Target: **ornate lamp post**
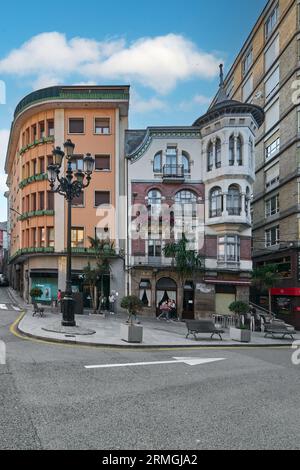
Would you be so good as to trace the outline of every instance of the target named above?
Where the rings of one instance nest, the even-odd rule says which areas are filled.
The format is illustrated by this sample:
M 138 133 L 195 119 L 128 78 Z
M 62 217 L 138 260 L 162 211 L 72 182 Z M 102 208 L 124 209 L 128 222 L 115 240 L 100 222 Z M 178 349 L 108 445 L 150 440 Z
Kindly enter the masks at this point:
M 66 284 L 65 295 L 63 301 L 63 313 L 62 326 L 76 326 L 73 301 L 72 296 L 72 280 L 71 263 L 72 259 L 71 242 L 71 232 L 72 226 L 71 217 L 72 201 L 75 197 L 79 197 L 83 189 L 89 186 L 91 179 L 91 175 L 94 169 L 94 160 L 90 154 L 87 154 L 83 160 L 83 171 L 78 170 L 74 174 L 72 167 L 71 160 L 74 153 L 75 145 L 68 139 L 64 145 L 65 152 L 59 147 L 54 148 L 53 153 L 53 164 L 48 166 L 48 179 L 52 191 L 65 197 L 68 209 L 67 228 L 67 263 Z M 62 164 L 65 156 L 67 160 L 67 168 L 64 176 L 61 175 Z

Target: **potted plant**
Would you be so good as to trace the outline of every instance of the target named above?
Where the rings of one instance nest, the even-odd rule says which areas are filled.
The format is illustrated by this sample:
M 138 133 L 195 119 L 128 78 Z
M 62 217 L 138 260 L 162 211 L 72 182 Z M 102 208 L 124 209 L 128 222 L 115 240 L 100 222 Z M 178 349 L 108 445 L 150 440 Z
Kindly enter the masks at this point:
M 124 341 L 131 343 L 141 343 L 143 339 L 143 327 L 140 325 L 134 324 L 134 319 L 139 311 L 143 306 L 142 301 L 138 297 L 129 295 L 123 298 L 121 302 L 121 307 L 127 310 L 128 314 L 128 320 L 126 324 L 121 324 L 121 336 Z
M 229 308 L 234 314 L 238 316 L 238 321 L 236 327 L 230 327 L 230 337 L 232 340 L 244 343 L 249 343 L 251 340 L 251 332 L 242 322 L 241 317 L 249 312 L 249 305 L 242 301 L 236 301 L 230 304 Z
M 37 287 L 33 287 L 30 291 L 30 295 L 32 299 L 33 303 L 34 302 L 39 298 L 42 297 L 43 293 L 41 289 Z

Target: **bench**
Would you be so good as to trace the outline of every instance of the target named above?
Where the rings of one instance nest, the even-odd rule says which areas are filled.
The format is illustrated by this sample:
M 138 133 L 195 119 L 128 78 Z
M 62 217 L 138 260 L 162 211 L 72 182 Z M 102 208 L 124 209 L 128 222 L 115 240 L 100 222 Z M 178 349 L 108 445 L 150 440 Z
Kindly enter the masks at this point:
M 213 321 L 208 319 L 208 320 L 203 319 L 205 320 L 186 320 L 186 325 L 188 332 L 186 336 L 186 340 L 192 333 L 194 336 L 195 340 L 197 340 L 196 334 L 203 333 L 207 333 L 211 334 L 211 339 L 213 339 L 214 335 L 218 335 L 222 341 L 223 339 L 221 335 L 222 334 L 224 334 L 224 330 L 216 328 L 216 327 Z
M 34 308 L 33 312 L 33 316 L 38 315 L 41 317 L 45 316 L 44 315 L 44 308 L 37 306 L 39 305 L 35 302 L 32 302 Z
M 282 335 L 282 339 L 286 338 L 284 337 L 286 336 L 290 336 L 294 341 L 294 335 L 296 334 L 296 330 L 292 327 L 282 322 L 277 321 L 273 321 L 273 322 L 269 324 L 265 324 L 265 338 L 271 335 L 273 339 L 276 339 L 275 335 Z

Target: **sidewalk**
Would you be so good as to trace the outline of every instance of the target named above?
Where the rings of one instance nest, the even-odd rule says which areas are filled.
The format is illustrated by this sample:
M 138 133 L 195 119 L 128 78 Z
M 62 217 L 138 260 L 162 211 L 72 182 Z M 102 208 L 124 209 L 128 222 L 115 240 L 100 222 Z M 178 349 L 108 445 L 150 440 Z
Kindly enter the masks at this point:
M 252 341 L 248 344 L 237 343 L 230 339 L 228 329 L 223 336 L 223 342 L 216 336 L 212 341 L 209 335 L 198 335 L 198 341 L 191 336 L 187 340 L 185 337 L 187 332 L 185 324 L 181 322 L 172 322 L 158 321 L 152 318 L 140 318 L 143 326 L 143 344 L 129 344 L 121 339 L 120 326 L 126 322 L 128 316 L 121 314 L 105 316 L 99 315 L 76 315 L 77 328 L 61 328 L 61 314 L 51 307 L 45 307 L 45 317 L 32 317 L 32 306 L 25 303 L 13 290 L 9 288 L 10 294 L 14 301 L 24 309 L 25 313 L 16 328 L 23 335 L 30 337 L 53 342 L 107 347 L 144 348 L 178 348 L 203 347 L 245 347 L 254 346 L 259 347 L 292 346 L 292 339 L 278 339 L 264 338 L 263 333 L 252 333 Z M 300 333 L 295 336 L 295 340 L 300 340 Z

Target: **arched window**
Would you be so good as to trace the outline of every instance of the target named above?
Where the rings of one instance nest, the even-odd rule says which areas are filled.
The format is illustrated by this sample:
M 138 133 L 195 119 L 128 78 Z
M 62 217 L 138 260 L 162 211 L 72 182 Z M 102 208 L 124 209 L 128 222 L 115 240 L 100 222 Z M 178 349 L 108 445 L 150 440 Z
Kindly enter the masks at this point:
M 234 215 L 238 216 L 241 215 L 241 195 L 239 187 L 237 185 L 233 185 L 229 187 L 227 198 L 227 211 L 229 215 Z
M 189 174 L 190 172 L 190 159 L 187 153 L 186 152 L 182 152 L 182 156 L 181 161 L 182 161 L 183 169 L 184 174 Z
M 236 157 L 237 163 L 240 166 L 244 165 L 243 164 L 243 149 L 242 138 L 239 136 L 237 139 L 237 159 Z
M 221 188 L 217 187 L 211 190 L 210 195 L 210 216 L 211 218 L 215 217 L 219 217 L 222 215 L 223 209 L 223 197 Z
M 221 166 L 221 141 L 218 137 L 216 140 L 215 149 L 215 162 L 216 168 L 220 168 Z
M 162 171 L 162 152 L 158 152 L 154 157 L 153 166 L 153 171 L 156 173 L 161 173 Z
M 229 165 L 232 166 L 234 165 L 235 159 L 235 147 L 234 136 L 232 135 L 229 140 Z
M 148 204 L 151 205 L 161 205 L 162 196 L 160 191 L 156 189 L 154 189 L 148 192 Z
M 177 193 L 175 197 L 175 202 L 179 204 L 186 204 L 193 203 L 197 202 L 197 198 L 196 194 L 189 190 L 182 190 Z
M 212 170 L 213 168 L 213 149 L 213 144 L 214 143 L 210 142 L 207 149 L 207 170 L 208 172 Z

